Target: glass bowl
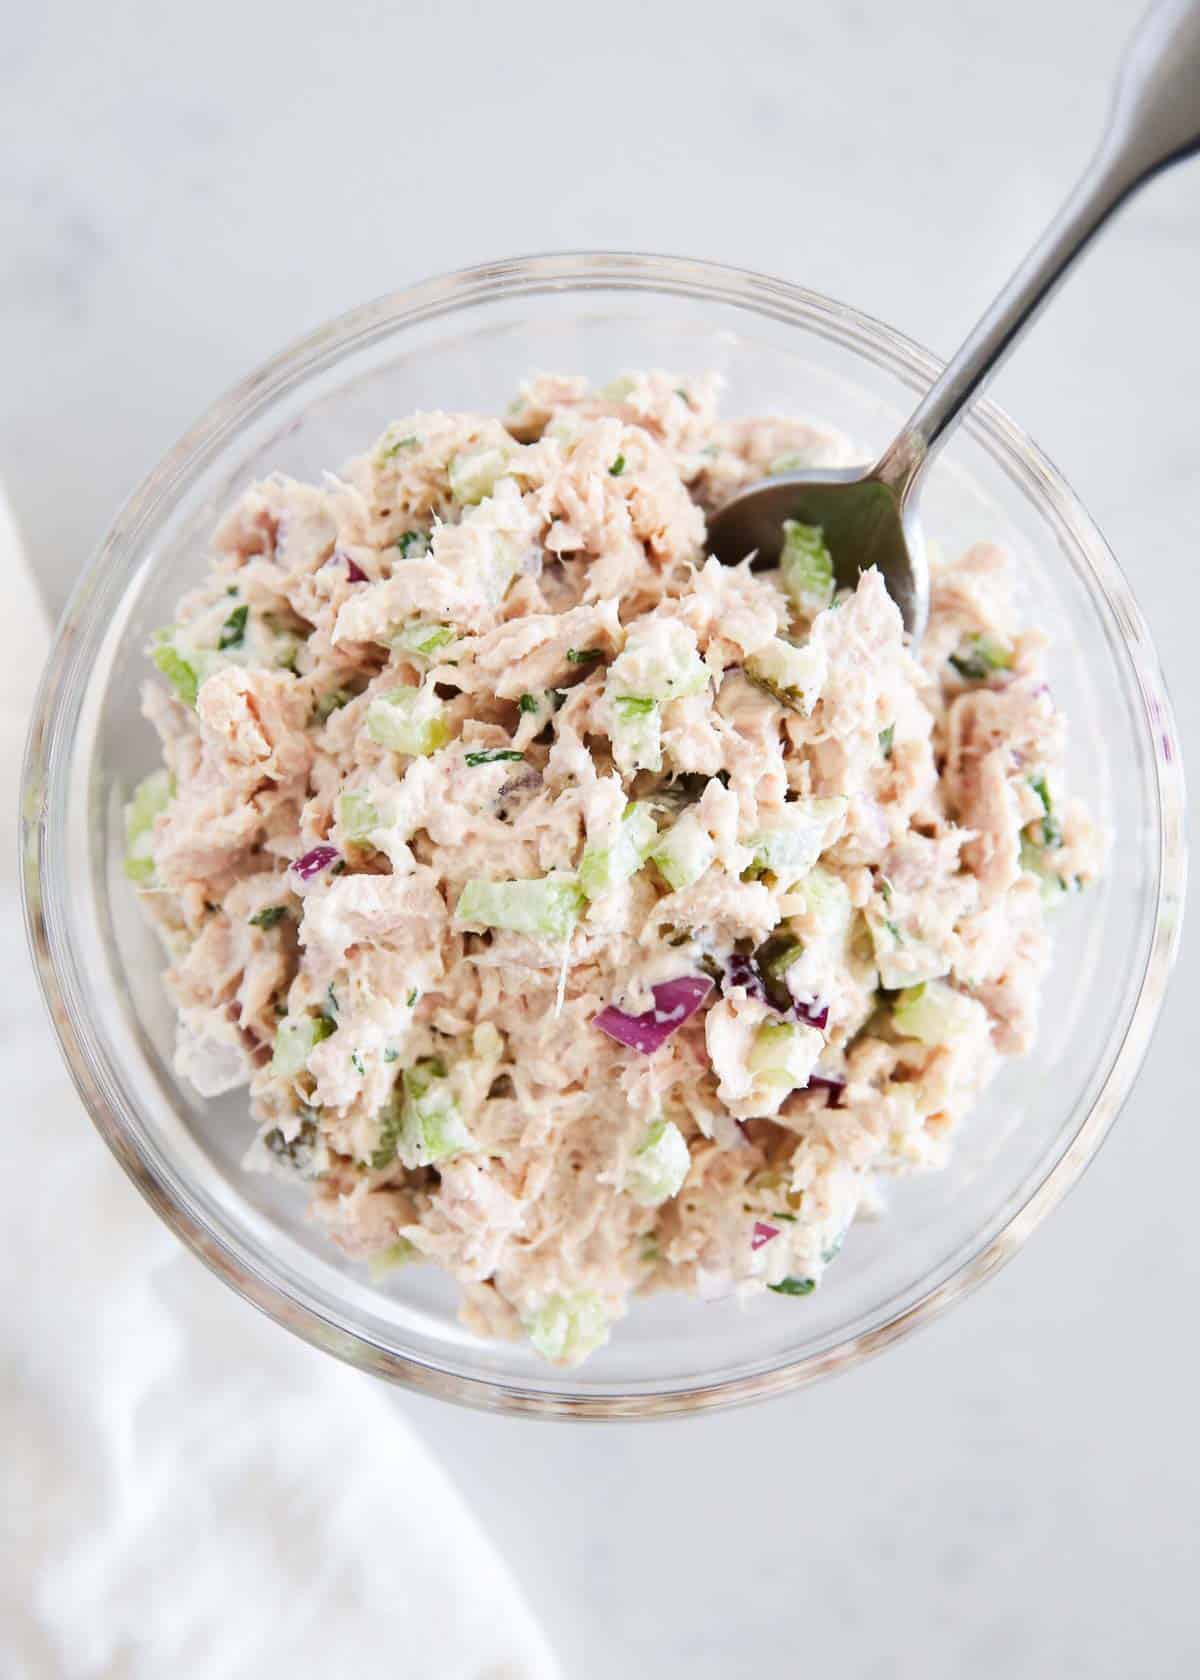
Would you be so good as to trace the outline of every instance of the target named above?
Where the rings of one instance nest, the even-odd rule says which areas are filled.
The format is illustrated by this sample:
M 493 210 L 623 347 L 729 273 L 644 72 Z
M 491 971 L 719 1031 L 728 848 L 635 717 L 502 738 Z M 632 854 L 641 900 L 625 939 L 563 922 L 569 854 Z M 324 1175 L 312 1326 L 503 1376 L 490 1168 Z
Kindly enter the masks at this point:
M 28 928 L 42 984 L 69 1067 L 95 1124 L 127 1172 L 172 1229 L 235 1289 L 305 1339 L 363 1368 L 447 1399 L 538 1415 L 643 1417 L 707 1408 L 781 1391 L 850 1365 L 914 1329 L 1002 1265 L 1080 1175 L 1126 1098 L 1158 1015 L 1177 936 L 1185 877 L 1182 776 L 1171 712 L 1147 629 L 1103 537 L 1049 462 L 995 406 L 982 402 L 931 471 L 922 500 L 926 531 L 950 552 L 987 537 L 1016 553 L 1027 614 L 1053 634 L 1052 686 L 1072 725 L 1070 775 L 1113 839 L 1104 882 L 1063 911 L 1041 1039 L 1033 1055 L 1007 1068 L 964 1128 L 948 1170 L 894 1185 L 886 1219 L 856 1227 L 826 1285 L 809 1298 L 704 1302 L 663 1294 L 636 1304 L 608 1345 L 577 1371 L 544 1365 L 526 1346 L 479 1342 L 457 1324 L 455 1286 L 430 1267 L 405 1268 L 378 1286 L 324 1243 L 293 1188 L 239 1169 L 250 1132 L 242 1097 L 203 1103 L 171 1072 L 171 1017 L 158 981 L 163 959 L 121 872 L 120 806 L 127 789 L 155 763 L 155 738 L 138 713 L 146 639 L 203 570 L 206 539 L 218 514 L 248 482 L 274 469 L 311 479 L 366 446 L 392 417 L 426 406 L 502 412 L 522 376 L 560 369 L 602 380 L 627 367 L 716 368 L 726 379 L 725 413 L 798 413 L 834 423 L 873 456 L 938 369 L 934 358 L 879 323 L 809 291 L 729 268 L 657 257 L 582 254 L 500 262 L 431 281 L 354 310 L 275 358 L 217 403 L 168 455 L 123 510 L 69 602 L 38 698 L 27 757 L 22 830 Z

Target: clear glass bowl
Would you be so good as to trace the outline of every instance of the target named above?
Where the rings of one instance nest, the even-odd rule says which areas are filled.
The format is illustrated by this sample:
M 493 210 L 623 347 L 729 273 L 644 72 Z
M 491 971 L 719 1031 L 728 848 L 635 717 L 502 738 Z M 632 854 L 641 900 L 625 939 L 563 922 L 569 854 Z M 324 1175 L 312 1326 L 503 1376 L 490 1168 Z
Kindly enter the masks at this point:
M 429 282 L 353 311 L 277 357 L 212 408 L 131 499 L 77 587 L 61 626 L 37 704 L 27 758 L 23 834 L 28 925 L 41 980 L 68 1064 L 94 1122 L 123 1166 L 170 1227 L 238 1291 L 309 1341 L 375 1373 L 460 1402 L 543 1415 L 642 1417 L 705 1408 L 780 1391 L 851 1364 L 914 1329 L 1002 1264 L 1078 1177 L 1114 1119 L 1148 1046 L 1176 944 L 1185 876 L 1182 775 L 1172 717 L 1149 634 L 1101 534 L 1048 461 L 996 407 L 982 402 L 932 471 L 922 500 L 926 531 L 950 552 L 985 537 L 1016 552 L 1029 616 L 1054 635 L 1052 685 L 1072 724 L 1071 777 L 1113 837 L 1105 881 L 1062 913 L 1041 1038 L 1034 1055 L 1006 1070 L 962 1132 L 949 1170 L 894 1186 L 888 1218 L 856 1227 L 826 1285 L 809 1298 L 706 1302 L 663 1294 L 636 1305 L 606 1348 L 576 1372 L 549 1368 L 523 1346 L 477 1342 L 456 1323 L 454 1286 L 430 1267 L 404 1269 L 379 1288 L 325 1245 L 290 1188 L 238 1169 L 250 1133 L 242 1100 L 202 1103 L 171 1073 L 171 1019 L 158 982 L 162 958 L 120 871 L 122 794 L 155 763 L 155 742 L 137 707 L 147 637 L 201 573 L 213 519 L 246 484 L 273 469 L 312 479 L 366 445 L 392 417 L 425 406 L 502 412 L 521 376 L 560 368 L 604 379 L 627 367 L 716 368 L 726 379 L 725 412 L 807 414 L 835 424 L 874 454 L 936 371 L 935 359 L 884 326 L 811 292 L 727 268 L 650 256 L 576 255 L 501 262 Z

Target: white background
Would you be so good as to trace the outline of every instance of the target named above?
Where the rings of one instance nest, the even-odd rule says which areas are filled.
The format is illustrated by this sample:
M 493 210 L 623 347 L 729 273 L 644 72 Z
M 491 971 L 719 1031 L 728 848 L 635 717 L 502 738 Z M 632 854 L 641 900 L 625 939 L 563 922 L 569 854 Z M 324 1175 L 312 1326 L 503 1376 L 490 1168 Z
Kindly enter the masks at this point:
M 210 0 L 204 6 L 57 0 L 6 8 L 0 41 L 0 463 L 40 577 L 56 606 L 124 494 L 210 399 L 287 340 L 356 302 L 442 269 L 527 250 L 617 246 L 703 256 L 773 272 L 848 300 L 946 353 L 1036 233 L 1087 156 L 1137 0 L 908 0 L 908 4 L 518 0 L 434 5 Z M 765 1407 L 692 1423 L 582 1428 L 480 1417 L 401 1395 L 397 1402 L 433 1443 L 516 1569 L 574 1679 L 726 1680 L 766 1666 L 855 1680 L 1193 1676 L 1200 1668 L 1196 1348 L 1200 1126 L 1193 939 L 1139 1089 L 1087 1180 L 1001 1277 L 939 1325 L 854 1375 Z M 1149 614 L 1192 753 L 1197 747 L 1200 488 L 1200 161 L 1152 185 L 1109 232 L 998 381 L 995 393 L 1059 464 L 1107 533 Z M 404 1644 L 381 1603 L 380 1639 Z

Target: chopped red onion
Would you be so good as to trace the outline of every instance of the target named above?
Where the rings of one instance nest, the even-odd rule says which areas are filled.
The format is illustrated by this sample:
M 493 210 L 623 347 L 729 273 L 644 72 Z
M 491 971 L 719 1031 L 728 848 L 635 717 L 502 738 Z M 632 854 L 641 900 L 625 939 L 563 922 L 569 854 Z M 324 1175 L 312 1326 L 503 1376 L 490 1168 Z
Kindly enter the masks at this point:
M 318 844 L 292 862 L 289 868 L 303 880 L 308 881 L 341 859 L 338 849 L 328 844 Z
M 367 575 L 350 555 L 339 549 L 336 549 L 325 564 L 331 565 L 339 561 L 344 562 L 348 581 L 354 583 L 369 582 Z
M 768 1002 L 761 976 L 751 958 L 735 951 L 730 954 L 726 964 L 725 978 L 729 985 L 741 987 L 750 995 L 764 1002 Z
M 751 1242 L 751 1251 L 756 1251 L 779 1235 L 779 1228 L 761 1221 L 755 1221 Z
M 654 1008 L 635 1017 L 609 1005 L 595 1017 L 593 1024 L 618 1043 L 647 1055 L 657 1051 L 671 1034 L 700 1007 L 712 986 L 712 981 L 706 976 L 687 975 L 653 986 Z
M 777 1004 L 767 992 L 760 970 L 752 958 L 736 951 L 730 954 L 725 966 L 725 980 L 727 984 L 742 988 L 751 996 L 777 1010 Z M 811 1002 L 792 999 L 791 1011 L 798 1020 L 824 1032 L 828 1022 L 829 1006 L 817 1000 Z
M 841 1108 L 846 1082 L 839 1077 L 813 1072 L 809 1077 L 806 1089 L 825 1090 L 828 1094 L 827 1107 Z

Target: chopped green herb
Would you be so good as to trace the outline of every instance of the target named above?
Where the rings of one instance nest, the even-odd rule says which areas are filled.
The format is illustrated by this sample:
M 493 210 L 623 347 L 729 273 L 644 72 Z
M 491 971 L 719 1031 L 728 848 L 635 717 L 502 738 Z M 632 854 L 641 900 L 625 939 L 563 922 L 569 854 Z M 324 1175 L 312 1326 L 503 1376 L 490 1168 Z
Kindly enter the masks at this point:
M 407 995 L 406 1002 L 407 1007 L 412 1008 L 416 1003 L 418 996 L 418 992 L 417 988 L 412 988 Z
M 895 922 L 888 918 L 884 918 L 884 924 L 890 934 L 898 943 L 902 941 L 902 936 Z
M 353 1067 L 360 1076 L 365 1074 L 365 1066 L 361 1056 L 357 1049 L 351 1053 L 350 1060 Z
M 619 715 L 626 717 L 631 717 L 653 713 L 656 703 L 653 698 L 641 696 L 623 695 L 614 697 L 614 704 Z
M 392 1046 L 384 1050 L 383 1061 L 387 1064 L 394 1064 L 399 1058 L 399 1051 Z
M 518 750 L 510 749 L 487 749 L 465 754 L 465 762 L 468 767 L 476 767 L 480 765 L 504 761 L 524 761 L 524 753 Z
M 682 387 L 675 387 L 675 393 L 686 405 L 691 406 L 691 400 L 688 391 Z
M 881 752 L 885 760 L 890 760 L 892 756 L 895 725 L 891 724 L 878 733 L 878 741 Z
M 327 996 L 329 1004 L 334 1016 L 339 1012 L 340 1007 L 332 980 L 327 987 Z
M 1011 650 L 995 638 L 986 634 L 976 634 L 968 637 L 961 643 L 958 651 L 950 656 L 949 663 L 960 676 L 969 681 L 982 681 L 998 671 L 1012 668 L 1013 658 Z
M 789 1222 L 797 1222 L 797 1218 L 796 1214 L 789 1212 L 777 1211 L 769 1214 L 770 1218 L 775 1220 Z
M 612 463 L 609 468 L 609 475 L 615 477 L 621 476 L 625 469 L 626 464 L 626 460 L 623 454 L 618 454 Z
M 410 530 L 401 534 L 395 541 L 394 545 L 399 551 L 402 558 L 422 557 L 428 552 L 429 544 L 428 534 L 420 530 Z
M 893 888 L 889 879 L 885 876 L 881 875 L 879 879 L 879 884 L 881 895 L 886 903 L 890 903 L 893 896 Z
M 801 1278 L 789 1277 L 776 1284 L 771 1284 L 767 1287 L 774 1292 L 789 1296 L 798 1297 L 810 1295 L 816 1288 L 816 1281 L 810 1278 Z
M 599 649 L 587 649 L 579 650 L 571 648 L 567 650 L 566 658 L 569 663 L 580 665 L 594 662 L 603 658 L 603 652 Z
M 1045 814 L 1041 822 L 1041 844 L 1048 849 L 1061 846 L 1063 839 L 1061 825 L 1053 810 L 1051 798 L 1044 774 L 1030 778 L 1030 784 L 1040 800 Z
M 518 702 L 519 710 L 522 714 L 533 714 L 539 712 L 540 704 L 536 697 L 529 693 L 523 693 L 520 697 Z
M 222 626 L 217 648 L 221 651 L 235 647 L 239 647 L 243 644 L 249 611 L 249 605 L 243 604 L 235 607 Z
M 288 913 L 285 905 L 273 905 L 265 908 L 249 918 L 249 925 L 260 927 L 265 931 L 274 928 L 283 918 Z

